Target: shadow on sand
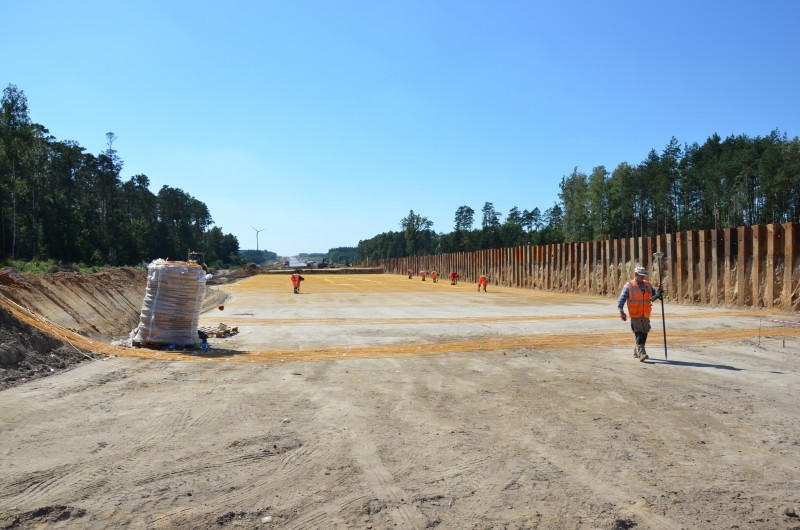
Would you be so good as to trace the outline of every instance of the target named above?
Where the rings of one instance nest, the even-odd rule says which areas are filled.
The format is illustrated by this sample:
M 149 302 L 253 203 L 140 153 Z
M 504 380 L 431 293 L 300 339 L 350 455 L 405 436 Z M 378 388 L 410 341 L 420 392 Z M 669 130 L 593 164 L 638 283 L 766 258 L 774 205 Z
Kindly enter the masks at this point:
M 690 362 L 670 360 L 666 360 L 649 358 L 644 364 L 654 364 L 678 366 L 682 366 L 704 368 L 710 368 L 737 371 L 741 371 L 743 370 L 729 365 L 714 364 L 695 362 Z
M 179 351 L 174 353 L 181 353 L 188 356 L 194 357 L 207 358 L 232 357 L 251 354 L 253 352 L 233 350 L 221 348 L 215 348 L 204 350 L 200 349 L 196 350 Z

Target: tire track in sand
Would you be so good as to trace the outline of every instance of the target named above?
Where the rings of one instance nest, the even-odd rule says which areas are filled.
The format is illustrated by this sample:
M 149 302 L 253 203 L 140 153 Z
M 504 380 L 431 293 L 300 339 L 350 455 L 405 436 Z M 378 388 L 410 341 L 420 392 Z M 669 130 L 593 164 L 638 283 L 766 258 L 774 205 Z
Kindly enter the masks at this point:
M 356 432 L 348 428 L 354 441 L 352 443 L 352 452 L 353 456 L 363 470 L 363 477 L 367 480 L 370 493 L 382 500 L 387 500 L 392 506 L 389 515 L 399 528 L 425 528 L 428 522 L 426 517 L 414 506 L 406 503 L 406 499 L 409 495 L 396 485 L 396 481 L 383 463 L 375 450 L 375 439 L 367 432 Z

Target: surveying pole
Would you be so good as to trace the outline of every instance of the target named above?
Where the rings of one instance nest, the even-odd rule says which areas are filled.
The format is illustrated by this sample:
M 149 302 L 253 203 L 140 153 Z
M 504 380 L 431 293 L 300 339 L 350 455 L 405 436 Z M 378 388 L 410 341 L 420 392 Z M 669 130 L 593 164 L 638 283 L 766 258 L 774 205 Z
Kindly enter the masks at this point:
M 664 306 L 662 278 L 662 259 L 665 254 L 661 252 L 657 252 L 653 254 L 656 259 L 658 264 L 659 282 L 659 289 L 662 290 L 662 294 L 660 298 L 661 303 L 663 335 L 664 339 L 665 360 L 668 360 L 667 345 L 666 330 L 665 321 Z

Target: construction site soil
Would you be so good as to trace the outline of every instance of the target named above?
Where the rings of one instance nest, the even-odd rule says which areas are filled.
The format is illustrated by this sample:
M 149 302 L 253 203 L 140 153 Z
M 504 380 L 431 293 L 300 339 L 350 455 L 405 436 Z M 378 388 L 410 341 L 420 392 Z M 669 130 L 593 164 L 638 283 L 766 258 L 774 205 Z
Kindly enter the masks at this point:
M 161 351 L 128 347 L 124 339 L 137 324 L 146 285 L 145 271 L 123 268 L 93 275 L 66 273 L 32 277 L 0 269 L 0 528 L 366 528 L 783 529 L 800 529 L 800 373 L 800 331 L 795 314 L 666 303 L 667 360 L 659 306 L 654 316 L 646 363 L 634 360 L 631 328 L 618 317 L 615 299 L 489 286 L 489 293 L 478 293 L 475 285 L 378 274 L 309 274 L 295 295 L 286 274 L 258 274 L 252 267 L 238 275 L 251 277 L 211 287 L 200 325 L 237 327 L 238 335 L 210 339 L 211 350 Z

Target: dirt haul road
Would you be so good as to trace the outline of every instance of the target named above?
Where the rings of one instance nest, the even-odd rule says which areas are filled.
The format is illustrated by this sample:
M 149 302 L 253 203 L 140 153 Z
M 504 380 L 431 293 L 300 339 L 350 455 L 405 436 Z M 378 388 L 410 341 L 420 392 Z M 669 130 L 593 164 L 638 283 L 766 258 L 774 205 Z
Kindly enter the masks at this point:
M 489 293 L 478 293 L 475 286 L 386 275 L 308 275 L 296 296 L 287 276 L 259 275 L 221 288 L 230 294 L 223 310 L 204 313 L 202 323 L 239 326 L 238 336 L 210 340 L 214 349 L 204 355 L 117 348 L 106 358 L 0 392 L 0 528 L 390 528 L 511 528 L 642 529 L 800 528 L 800 459 L 798 331 L 770 328 L 757 346 L 760 313 L 666 304 L 670 361 L 664 361 L 660 316 L 648 343 L 649 363 L 635 361 L 630 327 L 618 319 L 614 300 L 489 286 Z

